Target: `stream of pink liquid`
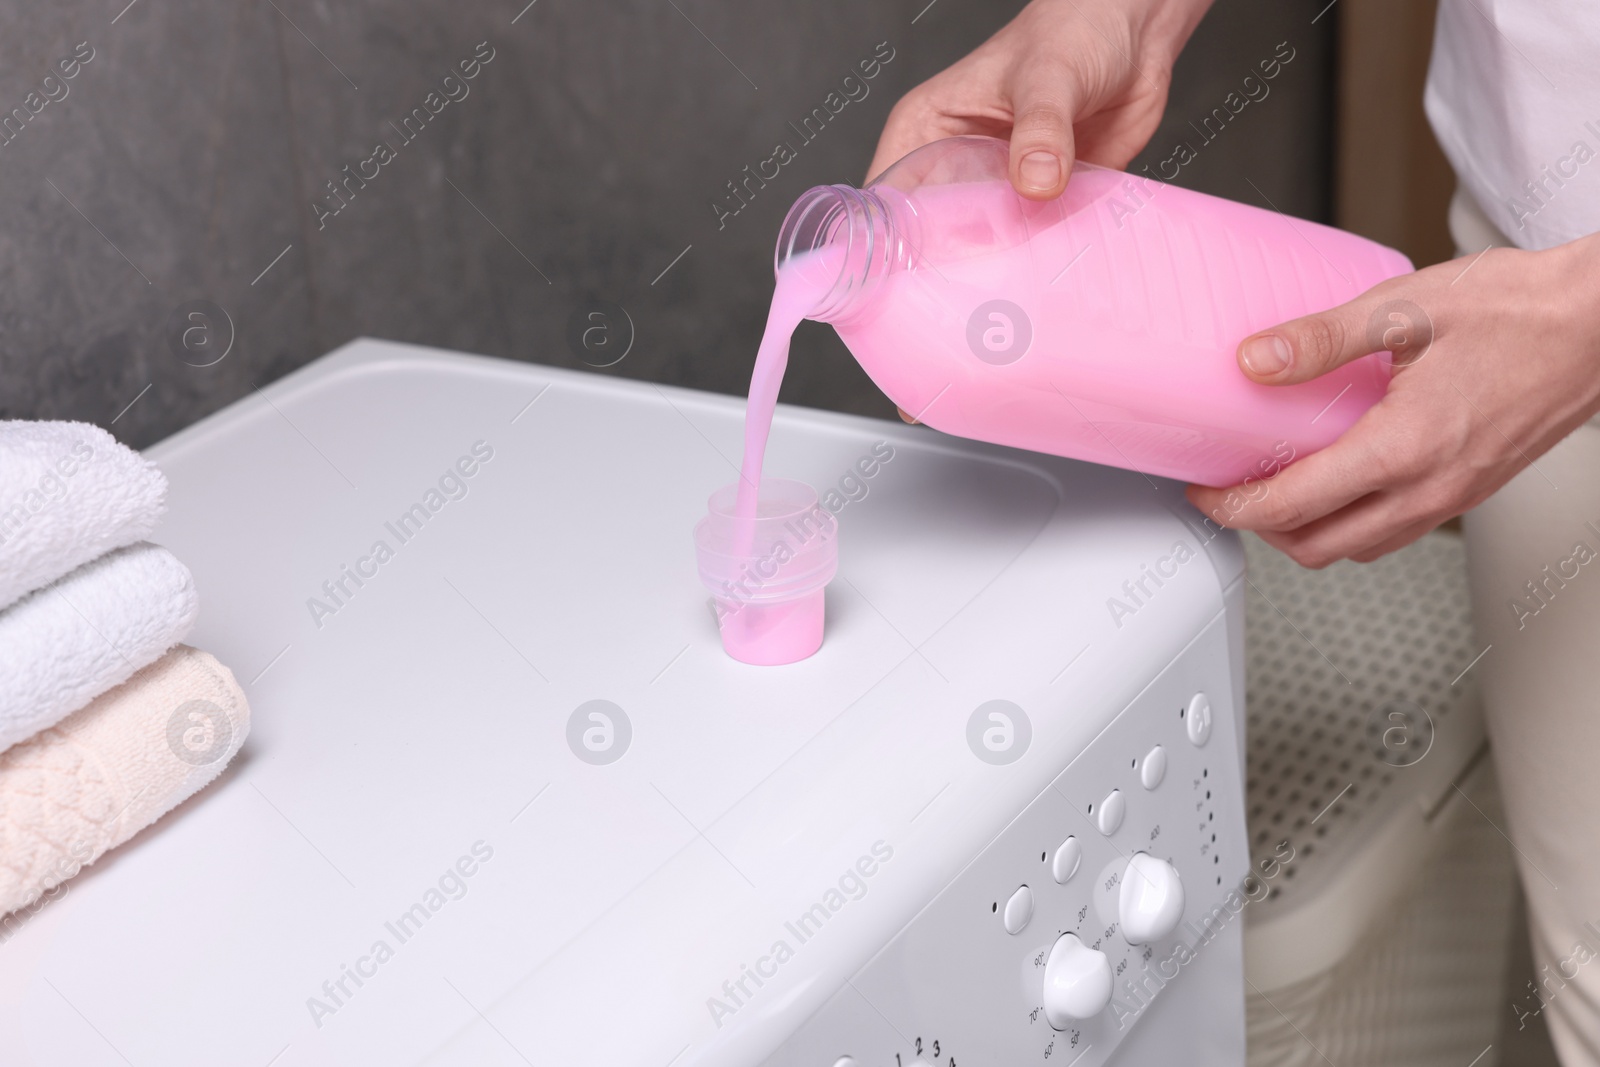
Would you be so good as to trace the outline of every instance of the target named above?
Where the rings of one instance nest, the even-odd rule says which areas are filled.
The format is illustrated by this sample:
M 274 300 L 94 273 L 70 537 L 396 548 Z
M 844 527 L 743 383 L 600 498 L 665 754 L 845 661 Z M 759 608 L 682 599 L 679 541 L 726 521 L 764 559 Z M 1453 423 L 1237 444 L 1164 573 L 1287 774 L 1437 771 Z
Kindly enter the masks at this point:
M 811 255 L 790 260 L 778 274 L 767 324 L 758 350 L 747 402 L 742 465 L 734 506 L 734 557 L 756 557 L 757 518 L 761 513 L 760 491 L 765 453 L 793 333 L 807 314 L 817 308 L 837 277 L 837 263 L 829 277 L 827 257 Z M 732 657 L 746 663 L 766 665 L 793 663 L 812 655 L 821 643 L 824 605 L 821 585 L 809 593 L 770 602 L 742 604 L 719 621 L 724 648 Z
M 787 366 L 792 335 L 806 315 L 817 307 L 836 279 L 828 271 L 829 266 L 837 273 L 835 258 L 813 253 L 790 260 L 778 273 L 768 320 L 760 343 L 748 395 L 744 440 L 744 449 L 735 516 L 748 522 L 757 516 L 759 488 L 767 443 L 783 376 Z M 755 536 L 752 524 L 747 536 Z

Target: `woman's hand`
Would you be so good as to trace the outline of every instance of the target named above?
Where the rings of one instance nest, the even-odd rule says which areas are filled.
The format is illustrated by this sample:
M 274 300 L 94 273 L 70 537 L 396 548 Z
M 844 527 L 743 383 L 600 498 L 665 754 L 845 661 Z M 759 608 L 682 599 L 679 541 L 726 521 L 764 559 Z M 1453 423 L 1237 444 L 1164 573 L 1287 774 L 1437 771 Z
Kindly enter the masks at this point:
M 1019 192 L 1033 199 L 1051 199 L 1063 192 L 1074 157 L 1109 166 L 1123 168 L 1153 135 L 1165 106 L 1172 63 L 1211 0 L 1032 0 L 1013 21 L 959 62 L 912 90 L 896 104 L 887 122 L 868 175 L 873 177 L 913 150 L 936 139 L 965 134 L 985 134 L 1011 140 L 1010 178 Z
M 1305 382 L 1381 346 L 1395 351 L 1397 370 L 1385 396 L 1334 444 L 1293 464 L 1252 493 L 1258 498 L 1238 509 L 1242 490 L 1189 486 L 1187 496 L 1196 507 L 1236 528 L 1250 529 L 1306 567 L 1319 568 L 1346 556 L 1365 563 L 1401 547 L 1484 500 L 1600 408 L 1600 238 L 1600 233 L 1540 253 L 1498 248 L 1386 281 L 1350 303 L 1247 338 L 1238 348 L 1239 365 L 1251 379 L 1272 385 Z

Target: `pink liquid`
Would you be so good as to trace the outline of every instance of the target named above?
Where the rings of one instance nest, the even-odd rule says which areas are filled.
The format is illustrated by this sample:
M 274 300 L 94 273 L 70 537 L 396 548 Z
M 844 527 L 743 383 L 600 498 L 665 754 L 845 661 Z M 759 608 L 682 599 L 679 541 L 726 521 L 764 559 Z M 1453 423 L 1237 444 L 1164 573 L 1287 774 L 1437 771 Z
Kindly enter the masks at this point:
M 758 542 L 756 519 L 782 514 L 793 502 L 770 501 L 760 495 L 765 453 L 794 330 L 830 287 L 838 270 L 836 264 L 831 275 L 827 269 L 807 270 L 799 265 L 783 270 L 778 277 L 765 331 L 758 351 L 747 403 L 743 460 L 737 490 L 733 547 L 735 556 L 759 558 L 769 553 L 770 545 Z M 820 647 L 823 632 L 824 590 L 820 587 L 790 599 L 745 599 L 735 596 L 718 597 L 719 627 L 725 650 L 735 659 L 757 665 L 787 664 L 806 658 Z M 751 574 L 752 567 L 741 567 L 731 577 L 735 582 Z
M 827 274 L 833 257 L 819 256 L 794 261 L 779 272 L 767 323 L 758 351 L 748 396 L 744 441 L 744 451 L 739 483 L 738 516 L 752 519 L 756 514 L 758 490 L 764 462 L 764 456 L 781 384 L 787 365 L 792 335 L 806 315 L 820 303 L 835 279 Z M 815 259 L 829 259 L 829 263 L 816 263 Z
M 818 589 L 802 598 L 768 606 L 747 606 L 736 614 L 722 620 L 719 627 L 725 651 L 734 659 L 754 665 L 769 666 L 793 663 L 809 657 L 820 648 L 824 621 L 824 589 Z
M 905 233 L 915 235 L 916 263 L 886 275 L 868 300 L 833 325 L 873 381 L 903 409 L 945 433 L 1217 486 L 1264 476 L 1331 443 L 1385 393 L 1390 375 L 1385 361 L 1369 355 L 1300 386 L 1266 386 L 1248 380 L 1236 365 L 1236 345 L 1251 333 L 1337 305 L 1410 268 L 1404 256 L 1359 236 L 1261 209 L 1100 169 L 1075 171 L 1061 200 L 1042 204 L 1021 200 L 1004 181 L 963 182 L 882 194 Z M 999 298 L 1012 306 L 995 319 L 990 305 Z

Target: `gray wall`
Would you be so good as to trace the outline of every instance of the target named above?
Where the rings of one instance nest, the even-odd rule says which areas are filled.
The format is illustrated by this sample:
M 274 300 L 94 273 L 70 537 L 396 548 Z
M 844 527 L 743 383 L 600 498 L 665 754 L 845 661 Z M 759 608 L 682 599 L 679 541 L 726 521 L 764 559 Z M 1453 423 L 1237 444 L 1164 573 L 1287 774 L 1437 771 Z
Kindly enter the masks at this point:
M 87 419 L 143 447 L 361 333 L 582 368 L 567 340 L 569 321 L 601 300 L 625 307 L 636 335 L 628 356 L 603 372 L 743 394 L 771 289 L 771 242 L 787 205 L 809 184 L 860 180 L 887 110 L 901 93 L 975 46 L 1021 6 L 1013 0 L 861 1 L 555 0 L 410 4 L 305 0 L 100 0 L 0 10 L 0 110 L 22 109 L 0 159 L 0 417 Z M 1323 1 L 1220 0 L 1179 67 L 1167 119 L 1141 163 L 1158 161 L 1207 114 L 1285 39 L 1297 50 L 1265 100 L 1250 105 L 1181 172 L 1178 182 L 1318 219 L 1327 215 L 1332 18 L 1311 23 Z M 720 228 L 710 203 L 745 164 L 767 158 L 789 120 L 807 112 L 882 40 L 896 50 L 864 100 L 849 105 L 748 207 Z M 784 400 L 885 416 L 893 413 L 827 328 L 807 323 L 797 343 Z M 391 129 L 485 40 L 494 58 L 407 144 Z M 396 155 L 331 218 L 312 207 L 383 138 Z M 84 40 L 95 52 L 70 80 L 40 84 Z M 183 315 L 199 300 L 212 309 L 182 344 Z M 227 358 L 202 367 L 228 338 Z

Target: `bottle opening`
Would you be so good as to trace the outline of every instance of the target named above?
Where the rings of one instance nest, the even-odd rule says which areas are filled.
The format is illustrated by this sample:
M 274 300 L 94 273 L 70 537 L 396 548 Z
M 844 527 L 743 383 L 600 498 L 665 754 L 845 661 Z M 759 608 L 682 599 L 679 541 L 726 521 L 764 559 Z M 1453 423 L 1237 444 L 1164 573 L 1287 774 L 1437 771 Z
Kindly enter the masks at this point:
M 775 252 L 775 272 L 801 272 L 809 276 L 807 288 L 821 295 L 805 317 L 835 323 L 859 309 L 879 280 L 890 271 L 910 265 L 909 248 L 884 199 L 874 189 L 860 190 L 847 185 L 815 186 L 801 195 L 788 213 L 781 228 Z

